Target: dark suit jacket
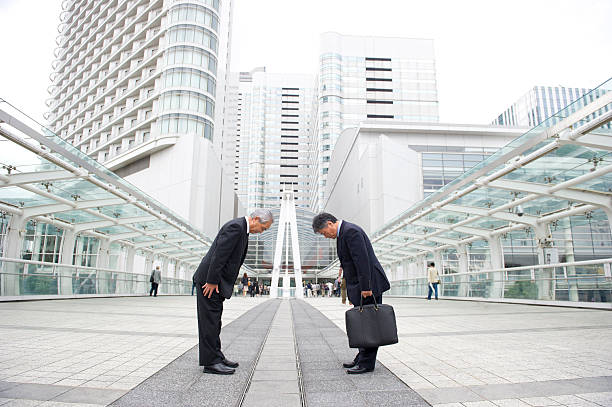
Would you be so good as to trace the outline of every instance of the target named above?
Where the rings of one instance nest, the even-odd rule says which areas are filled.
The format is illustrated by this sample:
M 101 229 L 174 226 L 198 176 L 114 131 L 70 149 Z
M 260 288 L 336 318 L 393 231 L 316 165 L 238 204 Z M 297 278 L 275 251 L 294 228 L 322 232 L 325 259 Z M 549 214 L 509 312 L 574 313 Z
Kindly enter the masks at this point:
M 379 296 L 385 291 L 389 290 L 390 286 L 389 282 L 383 269 L 375 255 L 370 241 L 366 233 L 359 226 L 342 220 L 338 233 L 337 240 L 337 251 L 346 281 L 348 298 L 355 305 L 359 305 L 360 301 L 361 291 L 372 291 L 374 296 Z
M 240 217 L 232 220 L 228 222 L 221 228 L 206 255 L 201 262 L 193 276 L 193 281 L 197 284 L 199 289 L 206 283 L 219 284 L 219 294 L 229 300 L 233 292 L 234 285 L 238 276 L 240 268 L 244 261 L 248 248 L 247 224 L 245 217 Z

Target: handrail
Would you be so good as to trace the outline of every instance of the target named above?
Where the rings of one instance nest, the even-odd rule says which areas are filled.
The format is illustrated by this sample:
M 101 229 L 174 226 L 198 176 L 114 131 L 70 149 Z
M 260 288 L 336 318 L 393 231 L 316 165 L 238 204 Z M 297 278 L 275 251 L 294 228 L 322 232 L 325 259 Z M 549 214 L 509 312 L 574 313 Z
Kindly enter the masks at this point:
M 48 262 L 30 260 L 22 259 L 16 259 L 12 258 L 0 257 L 0 262 L 9 262 L 25 264 L 38 265 L 56 267 L 63 267 L 82 270 L 98 271 L 107 272 L 126 274 L 135 275 L 149 275 L 146 273 L 135 273 L 122 270 L 102 268 L 98 267 L 82 266 Z M 182 279 L 174 277 L 164 277 L 168 279 L 173 279 L 181 281 L 186 281 L 191 283 L 191 279 Z M 2 273 L 5 274 L 11 274 L 9 273 Z
M 544 269 L 550 268 L 565 267 L 579 266 L 612 263 L 612 258 L 604 258 L 606 259 L 590 260 L 564 263 L 560 263 L 539 265 L 523 266 L 503 268 L 493 269 L 487 269 L 475 271 L 460 273 L 440 274 L 441 278 L 442 277 L 450 275 L 454 276 L 461 275 L 470 275 L 493 272 L 519 271 L 521 270 Z

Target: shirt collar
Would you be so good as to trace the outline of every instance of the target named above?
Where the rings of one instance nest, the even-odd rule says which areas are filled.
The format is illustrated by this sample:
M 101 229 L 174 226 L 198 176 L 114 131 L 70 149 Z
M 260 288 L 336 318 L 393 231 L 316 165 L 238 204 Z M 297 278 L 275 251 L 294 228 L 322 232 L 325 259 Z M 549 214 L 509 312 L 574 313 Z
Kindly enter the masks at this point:
M 338 238 L 340 234 L 341 224 L 342 224 L 342 220 L 338 220 L 339 224 L 338 222 L 337 236 Z
M 247 235 L 250 233 L 250 229 L 249 220 L 248 216 L 245 216 L 247 231 L 246 229 Z

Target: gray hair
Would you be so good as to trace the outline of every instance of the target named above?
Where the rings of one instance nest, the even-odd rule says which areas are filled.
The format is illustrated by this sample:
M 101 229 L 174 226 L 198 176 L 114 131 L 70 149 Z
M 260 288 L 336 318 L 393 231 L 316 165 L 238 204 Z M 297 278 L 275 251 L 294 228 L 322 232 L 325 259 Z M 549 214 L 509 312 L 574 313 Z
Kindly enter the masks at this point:
M 267 209 L 255 209 L 251 214 L 250 216 L 252 219 L 256 217 L 260 218 L 260 223 L 264 223 L 273 222 L 274 218 L 271 211 Z

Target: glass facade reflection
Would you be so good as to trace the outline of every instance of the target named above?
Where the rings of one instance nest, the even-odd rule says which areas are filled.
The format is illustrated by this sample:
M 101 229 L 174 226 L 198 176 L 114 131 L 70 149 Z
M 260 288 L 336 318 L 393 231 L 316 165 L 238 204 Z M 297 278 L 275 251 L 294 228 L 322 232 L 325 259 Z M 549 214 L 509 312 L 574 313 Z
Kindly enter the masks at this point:
M 155 150 L 155 140 L 171 135 L 193 135 L 213 140 L 219 61 L 224 65 L 230 21 L 222 21 L 221 15 L 230 17 L 231 1 L 222 8 L 218 0 L 152 2 L 147 0 L 102 4 L 90 2 L 80 7 L 81 12 L 70 17 L 74 24 L 60 24 L 61 33 L 58 39 L 57 59 L 54 63 L 47 118 L 53 131 L 86 154 L 116 169 L 127 165 L 134 160 L 134 156 L 143 157 Z M 77 1 L 66 2 L 65 9 L 76 10 Z
M 336 241 L 332 239 L 327 239 L 320 235 L 314 233 L 312 229 L 312 220 L 316 213 L 296 207 L 296 212 L 302 272 L 305 278 L 312 277 L 330 265 L 336 258 Z M 275 222 L 270 229 L 262 234 L 251 235 L 249 239 L 249 250 L 244 263 L 257 274 L 259 279 L 269 279 L 271 276 L 279 222 Z M 291 239 L 289 239 L 289 272 L 293 273 L 293 262 L 291 258 L 292 249 L 291 244 Z M 280 209 L 272 209 L 275 219 L 279 219 Z M 286 246 L 284 244 L 282 262 L 284 272 Z

